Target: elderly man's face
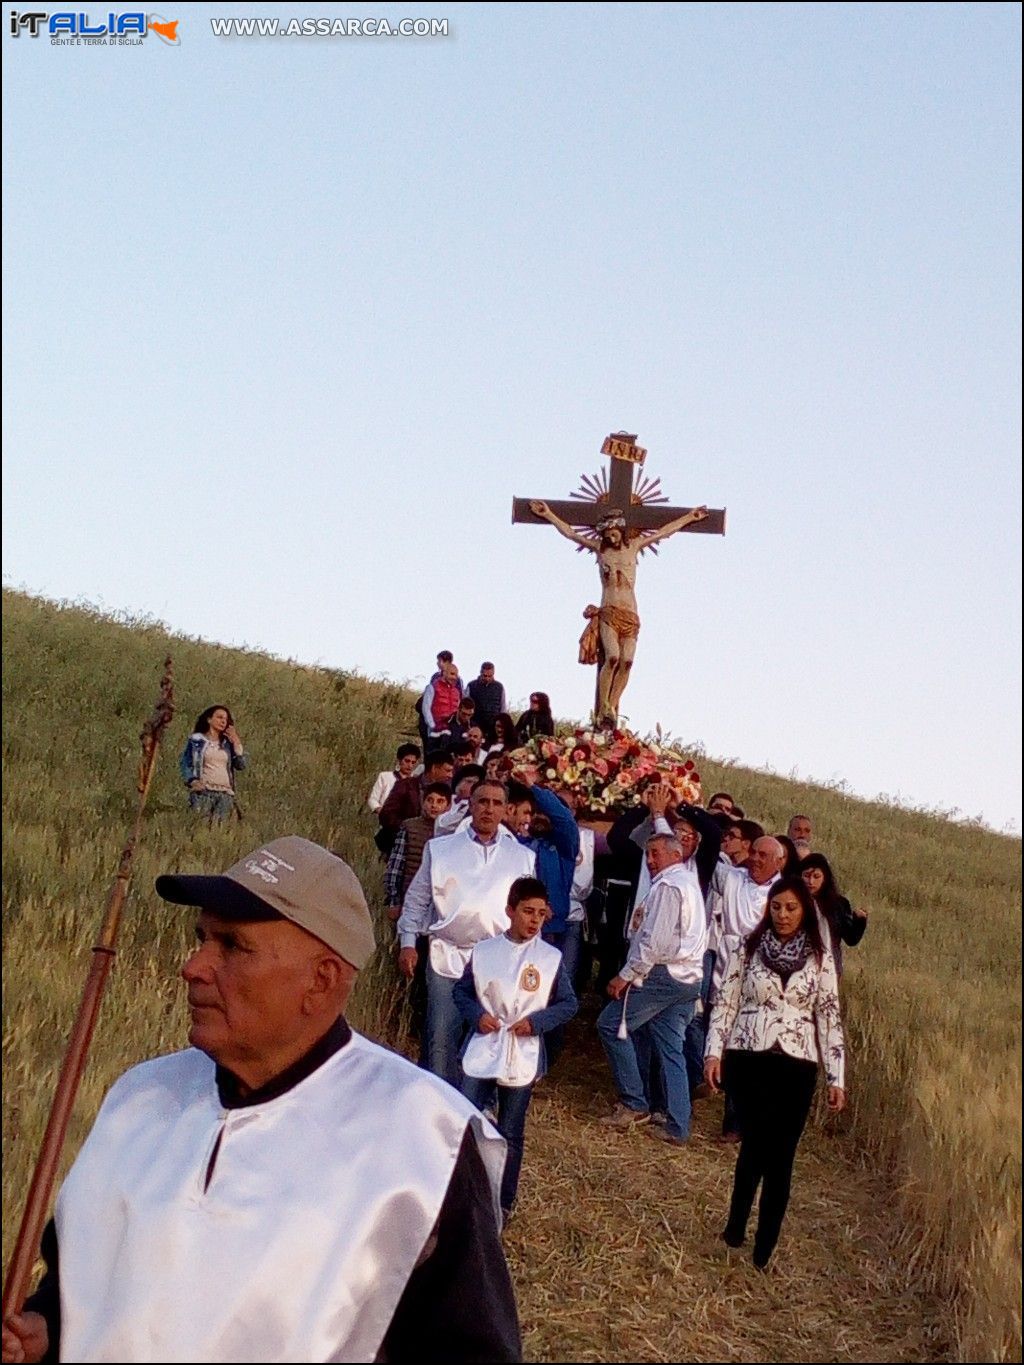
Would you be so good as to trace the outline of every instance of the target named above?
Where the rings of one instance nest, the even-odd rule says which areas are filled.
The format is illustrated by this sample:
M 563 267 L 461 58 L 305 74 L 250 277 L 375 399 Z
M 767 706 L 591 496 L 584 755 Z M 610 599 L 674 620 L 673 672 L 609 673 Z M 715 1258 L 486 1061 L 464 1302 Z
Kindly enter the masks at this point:
M 812 827 L 811 822 L 806 816 L 795 816 L 789 821 L 788 832 L 789 837 L 795 841 L 802 841 L 810 843 L 812 835 Z
M 188 1000 L 191 1016 L 190 1043 L 241 1078 L 261 1070 L 262 1063 L 286 1050 L 291 1040 L 301 1038 L 307 1024 L 307 997 L 313 986 L 314 964 L 324 951 L 323 945 L 290 921 L 235 923 L 204 910 L 200 913 L 196 929 L 198 944 L 180 973 L 188 986 Z
M 682 861 L 682 857 L 679 851 L 675 849 L 665 840 L 657 840 L 650 843 L 646 846 L 645 853 L 648 870 L 652 878 L 656 877 L 659 873 L 669 867 Z
M 785 849 L 772 837 L 764 837 L 754 841 L 746 864 L 750 877 L 755 883 L 762 885 L 778 876 L 785 858 Z
M 673 828 L 673 834 L 682 847 L 684 859 L 688 859 L 694 855 L 700 843 L 700 837 L 698 832 L 686 819 L 678 819 Z

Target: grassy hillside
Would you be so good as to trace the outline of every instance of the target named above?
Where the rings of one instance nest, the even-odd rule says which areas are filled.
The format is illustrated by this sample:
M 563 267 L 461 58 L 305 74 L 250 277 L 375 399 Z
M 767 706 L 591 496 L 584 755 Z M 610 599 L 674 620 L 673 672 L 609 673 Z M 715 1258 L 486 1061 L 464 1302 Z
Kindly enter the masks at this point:
M 8 1247 L 92 940 L 131 814 L 138 731 L 154 702 L 164 653 L 174 655 L 179 711 L 154 785 L 119 957 L 82 1089 L 68 1155 L 73 1155 L 108 1084 L 128 1063 L 181 1045 L 185 1021 L 174 973 L 192 939 L 191 915 L 163 904 L 152 890 L 154 876 L 168 870 L 219 871 L 262 839 L 297 832 L 332 847 L 350 861 L 375 899 L 381 880 L 364 793 L 410 723 L 412 693 L 341 672 L 296 666 L 168 635 L 150 624 L 129 624 L 4 593 L 4 1151 L 4 1243 Z M 959 1354 L 963 1359 L 1014 1359 L 1020 1356 L 1020 843 L 1015 839 L 701 759 L 706 788 L 724 787 L 769 828 L 781 828 L 796 809 L 813 815 L 816 845 L 829 853 L 849 896 L 872 912 L 866 941 L 846 956 L 845 1007 L 853 1057 L 848 1133 L 851 1150 L 883 1176 L 902 1213 L 903 1234 L 894 1249 L 914 1279 L 947 1297 Z M 220 700 L 231 705 L 252 762 L 238 784 L 245 820 L 214 830 L 189 821 L 176 759 L 198 711 Z M 352 1017 L 372 1035 L 394 1034 L 398 996 L 387 952 L 361 977 Z

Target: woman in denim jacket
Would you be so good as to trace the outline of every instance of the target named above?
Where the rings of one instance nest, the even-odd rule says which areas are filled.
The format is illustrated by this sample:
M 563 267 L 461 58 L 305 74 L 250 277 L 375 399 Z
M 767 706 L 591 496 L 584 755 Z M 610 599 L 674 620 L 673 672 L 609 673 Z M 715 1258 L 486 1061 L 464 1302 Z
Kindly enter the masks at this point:
M 221 704 L 214 704 L 200 714 L 180 759 L 181 775 L 189 790 L 189 805 L 194 812 L 219 820 L 228 819 L 235 809 L 234 772 L 246 768 L 248 761 L 229 708 Z

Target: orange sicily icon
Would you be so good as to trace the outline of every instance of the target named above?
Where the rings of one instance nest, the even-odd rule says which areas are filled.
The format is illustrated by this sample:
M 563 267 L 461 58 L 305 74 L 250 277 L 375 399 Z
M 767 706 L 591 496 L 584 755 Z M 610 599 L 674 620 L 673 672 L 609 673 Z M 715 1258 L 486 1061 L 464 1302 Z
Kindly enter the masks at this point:
M 179 44 L 180 40 L 177 35 L 178 21 L 158 21 L 157 16 L 150 16 L 148 23 L 148 28 L 158 34 L 165 42 L 175 45 Z

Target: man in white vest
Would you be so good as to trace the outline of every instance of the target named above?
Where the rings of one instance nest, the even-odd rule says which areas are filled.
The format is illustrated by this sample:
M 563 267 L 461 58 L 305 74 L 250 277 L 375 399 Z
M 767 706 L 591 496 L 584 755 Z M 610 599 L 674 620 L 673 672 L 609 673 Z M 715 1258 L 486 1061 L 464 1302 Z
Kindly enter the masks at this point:
M 190 1049 L 132 1067 L 111 1089 L 63 1187 L 43 1243 L 49 1274 L 24 1312 L 4 1322 L 3 1361 L 143 1362 L 521 1360 L 516 1310 L 498 1233 L 504 1142 L 469 1103 L 425 1072 L 350 1030 L 343 1013 L 357 973 L 375 951 L 371 921 L 358 880 L 345 862 L 305 839 L 288 837 L 269 842 L 218 876 L 166 876 L 156 881 L 163 899 L 199 908 L 196 948 L 182 970 L 191 1011 Z
M 457 1089 L 462 1080 L 459 1051 L 465 1027 L 452 994 L 469 960 L 472 949 L 479 941 L 503 933 L 510 926 L 506 908 L 511 884 L 520 877 L 536 875 L 536 855 L 502 825 L 508 801 L 504 785 L 487 779 L 478 783 L 470 797 L 468 823 L 450 835 L 428 842 L 419 871 L 408 889 L 397 926 L 400 941 L 399 968 L 410 981 L 416 965 L 415 937 L 425 933 L 429 940 L 424 1065 Z
M 746 863 L 735 868 L 720 863 L 712 880 L 708 901 L 710 927 L 708 948 L 716 953 L 711 989 L 712 999 L 721 986 L 731 954 L 747 935 L 757 927 L 764 915 L 771 885 L 780 876 L 786 855 L 785 847 L 768 835 L 754 840 Z
M 652 881 L 647 900 L 641 908 L 625 965 L 606 987 L 612 999 L 598 1018 L 598 1030 L 610 1064 L 619 1099 L 612 1113 L 601 1121 L 619 1130 L 650 1121 L 651 1117 L 633 1036 L 646 1027 L 662 1061 L 667 1103 L 666 1126 L 652 1129 L 654 1135 L 671 1145 L 682 1146 L 688 1141 L 691 1110 L 689 1085 L 683 1051 L 685 1031 L 700 995 L 707 934 L 703 900 L 698 880 L 686 863 L 683 847 L 674 836 L 658 834 L 648 841 L 645 852 Z

